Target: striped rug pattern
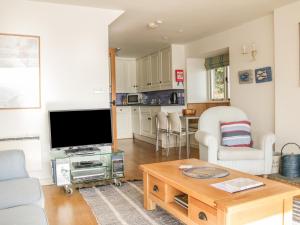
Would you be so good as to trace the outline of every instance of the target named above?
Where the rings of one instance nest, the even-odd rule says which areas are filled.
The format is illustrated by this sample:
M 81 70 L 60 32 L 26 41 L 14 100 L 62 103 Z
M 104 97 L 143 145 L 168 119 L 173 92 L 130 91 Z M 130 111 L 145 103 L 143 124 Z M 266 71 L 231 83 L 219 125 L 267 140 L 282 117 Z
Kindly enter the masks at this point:
M 136 181 L 134 182 L 129 182 L 123 183 L 121 187 L 117 187 L 113 185 L 99 186 L 100 187 L 80 189 L 80 192 L 85 200 L 91 208 L 99 224 L 104 225 L 184 225 L 179 221 L 162 209 L 158 207 L 153 211 L 148 211 L 144 210 L 143 205 L 143 186 L 142 181 Z
M 99 225 L 184 225 L 158 206 L 155 211 L 146 211 L 143 207 L 143 186 L 142 181 L 136 181 L 124 183 L 120 188 L 113 185 L 109 185 L 92 188 L 88 188 L 80 189 L 80 192 L 87 203 L 91 208 L 97 220 Z M 300 199 L 294 199 L 293 216 L 293 225 L 300 225 Z

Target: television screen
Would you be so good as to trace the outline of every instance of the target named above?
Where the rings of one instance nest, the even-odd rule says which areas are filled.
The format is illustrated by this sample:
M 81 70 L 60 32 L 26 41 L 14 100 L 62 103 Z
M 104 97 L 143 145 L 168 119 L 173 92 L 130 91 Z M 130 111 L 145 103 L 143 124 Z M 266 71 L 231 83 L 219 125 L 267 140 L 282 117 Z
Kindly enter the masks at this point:
M 112 143 L 111 111 L 110 109 L 97 109 L 93 110 L 56 111 L 52 111 L 49 113 L 50 121 L 51 143 L 51 147 L 54 148 L 71 147 L 89 145 L 97 145 L 95 144 L 103 145 Z

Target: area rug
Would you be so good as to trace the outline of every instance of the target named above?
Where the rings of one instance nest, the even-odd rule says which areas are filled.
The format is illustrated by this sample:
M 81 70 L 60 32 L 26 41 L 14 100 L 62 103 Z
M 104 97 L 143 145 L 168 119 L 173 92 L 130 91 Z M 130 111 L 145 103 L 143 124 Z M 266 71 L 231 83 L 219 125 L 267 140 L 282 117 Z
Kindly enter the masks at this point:
M 117 187 L 113 185 L 108 185 L 91 188 L 86 188 L 80 189 L 80 192 L 87 203 L 91 207 L 92 211 L 96 218 L 99 225 L 184 225 L 182 223 L 164 210 L 159 207 L 153 211 L 146 211 L 143 207 L 143 185 L 142 181 L 135 181 L 133 182 L 129 182 L 123 183 L 121 187 Z M 294 221 L 292 225 L 300 225 L 300 199 L 294 199 L 293 216 Z
M 143 207 L 143 186 L 142 181 L 135 181 L 133 182 L 129 182 L 123 183 L 121 187 L 117 187 L 113 185 L 100 186 L 98 187 L 80 189 L 80 192 L 87 203 L 91 208 L 99 224 L 104 225 L 183 225 L 183 224 L 158 206 L 155 211 L 146 211 Z

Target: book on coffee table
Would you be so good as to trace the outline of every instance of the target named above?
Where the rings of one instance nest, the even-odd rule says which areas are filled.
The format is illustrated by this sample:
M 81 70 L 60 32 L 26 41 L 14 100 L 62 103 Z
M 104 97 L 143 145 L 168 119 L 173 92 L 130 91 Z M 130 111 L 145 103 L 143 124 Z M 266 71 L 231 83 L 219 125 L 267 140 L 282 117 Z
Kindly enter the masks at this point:
M 253 179 L 247 178 L 234 178 L 236 179 L 228 180 L 223 182 L 212 184 L 210 185 L 218 189 L 231 193 L 239 192 L 241 191 L 250 189 L 262 186 L 265 184 L 263 182 L 257 181 Z

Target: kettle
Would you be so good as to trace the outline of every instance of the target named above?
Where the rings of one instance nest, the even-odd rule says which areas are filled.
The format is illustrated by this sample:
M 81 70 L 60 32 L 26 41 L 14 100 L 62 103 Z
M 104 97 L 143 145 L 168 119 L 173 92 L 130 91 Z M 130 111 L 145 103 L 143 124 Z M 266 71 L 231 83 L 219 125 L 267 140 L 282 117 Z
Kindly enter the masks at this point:
M 177 92 L 172 92 L 170 98 L 170 103 L 173 104 L 178 104 L 178 96 Z

